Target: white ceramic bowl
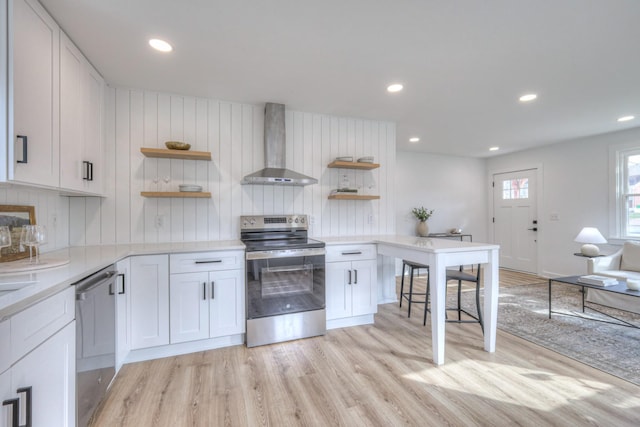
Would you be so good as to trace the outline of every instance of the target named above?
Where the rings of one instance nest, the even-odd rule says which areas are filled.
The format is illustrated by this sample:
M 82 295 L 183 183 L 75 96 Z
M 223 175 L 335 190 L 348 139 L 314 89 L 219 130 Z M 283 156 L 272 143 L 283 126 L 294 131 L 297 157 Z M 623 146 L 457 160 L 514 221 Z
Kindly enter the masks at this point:
M 629 280 L 628 278 L 627 283 L 627 288 L 633 290 L 640 290 L 640 281 L 636 280 Z

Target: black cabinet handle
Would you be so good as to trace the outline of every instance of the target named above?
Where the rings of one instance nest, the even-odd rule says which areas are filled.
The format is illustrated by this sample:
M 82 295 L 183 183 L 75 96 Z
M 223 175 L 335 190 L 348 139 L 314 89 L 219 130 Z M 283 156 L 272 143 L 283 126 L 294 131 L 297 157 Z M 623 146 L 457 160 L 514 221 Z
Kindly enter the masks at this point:
M 534 227 L 532 228 L 527 229 L 531 231 L 536 231 L 536 232 L 538 231 L 537 227 Z
M 119 291 L 118 294 L 123 295 L 121 294 L 125 294 L 125 274 L 119 274 L 117 275 L 120 279 L 121 277 L 122 291 Z
M 212 281 L 211 284 L 211 299 L 215 299 L 215 281 Z
M 342 252 L 342 255 L 359 255 L 363 253 L 360 251 L 352 251 L 350 252 Z
M 357 270 L 354 270 L 355 274 L 355 277 L 354 284 L 357 284 L 358 280 Z
M 88 161 L 83 161 L 84 169 L 84 173 L 83 180 L 92 181 L 93 181 L 93 163 Z
M 22 156 L 22 160 L 17 160 L 17 163 L 21 163 L 25 164 L 28 163 L 28 137 L 25 135 L 17 135 L 17 138 L 22 139 L 23 144 L 22 145 L 22 150 L 23 154 Z
M 93 163 L 91 162 L 89 162 L 89 173 L 90 171 L 89 177 L 89 181 L 93 181 Z
M 203 300 L 206 300 L 206 282 L 203 282 Z
M 11 411 L 11 417 L 12 421 L 11 423 L 11 427 L 19 427 L 19 398 L 13 398 L 15 399 L 10 399 L 3 401 L 3 406 L 11 405 L 12 406 Z
M 220 263 L 223 261 L 221 260 L 197 260 L 196 259 L 195 264 L 199 264 L 216 263 Z
M 32 387 L 30 386 L 28 387 L 18 388 L 17 391 L 18 394 L 24 393 L 26 397 L 26 422 L 23 427 L 32 427 Z
M 349 279 L 348 284 L 351 285 L 352 276 L 351 275 L 352 271 L 350 269 L 349 271 Z
M 108 294 L 111 295 L 115 295 L 115 293 L 113 289 L 113 283 L 110 283 L 109 286 Z

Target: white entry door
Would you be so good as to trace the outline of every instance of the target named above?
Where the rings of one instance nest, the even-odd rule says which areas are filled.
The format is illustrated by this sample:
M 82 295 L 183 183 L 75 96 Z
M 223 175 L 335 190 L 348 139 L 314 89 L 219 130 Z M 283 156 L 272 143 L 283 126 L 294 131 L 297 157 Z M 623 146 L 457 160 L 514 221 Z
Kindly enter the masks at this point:
M 494 242 L 500 245 L 500 267 L 526 272 L 537 273 L 537 232 L 538 234 L 536 183 L 537 169 L 519 171 L 493 175 L 494 203 L 494 215 L 493 220 Z

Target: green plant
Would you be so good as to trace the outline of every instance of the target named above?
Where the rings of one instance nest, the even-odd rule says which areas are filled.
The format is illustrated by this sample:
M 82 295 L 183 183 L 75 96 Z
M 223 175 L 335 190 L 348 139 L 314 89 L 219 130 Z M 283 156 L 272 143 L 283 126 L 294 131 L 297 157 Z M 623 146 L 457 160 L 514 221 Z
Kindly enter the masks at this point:
M 416 218 L 420 221 L 425 221 L 429 219 L 432 215 L 434 211 L 433 209 L 429 210 L 424 208 L 425 207 L 421 207 L 419 208 L 413 208 L 412 212 Z

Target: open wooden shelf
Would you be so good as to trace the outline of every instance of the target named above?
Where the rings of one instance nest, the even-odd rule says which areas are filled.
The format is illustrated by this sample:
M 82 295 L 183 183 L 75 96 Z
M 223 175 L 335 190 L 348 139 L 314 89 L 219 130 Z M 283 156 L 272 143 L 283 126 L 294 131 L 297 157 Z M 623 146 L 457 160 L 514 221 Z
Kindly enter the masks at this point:
M 352 169 L 369 170 L 379 168 L 380 164 L 375 163 L 353 162 L 337 161 L 333 161 L 326 167 L 333 168 L 341 168 Z
M 211 192 L 141 192 L 141 196 L 145 197 L 160 198 L 211 198 Z
M 380 196 L 376 195 L 367 195 L 347 194 L 332 194 L 327 198 L 329 199 L 344 200 L 373 200 L 380 199 Z
M 211 160 L 211 153 L 209 152 L 196 151 L 182 150 L 168 149 L 150 148 L 141 147 L 140 150 L 143 155 L 147 157 L 156 158 L 182 159 L 191 160 Z

